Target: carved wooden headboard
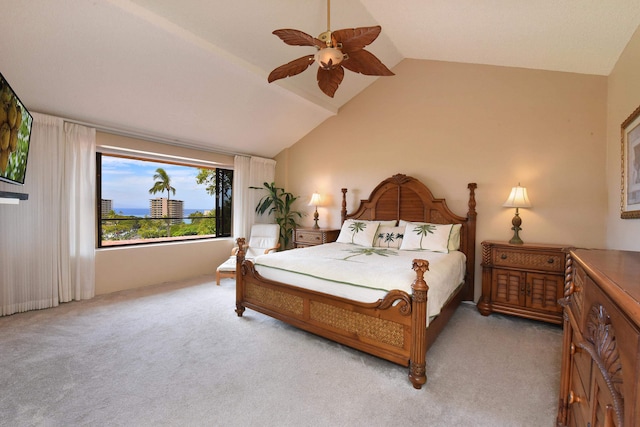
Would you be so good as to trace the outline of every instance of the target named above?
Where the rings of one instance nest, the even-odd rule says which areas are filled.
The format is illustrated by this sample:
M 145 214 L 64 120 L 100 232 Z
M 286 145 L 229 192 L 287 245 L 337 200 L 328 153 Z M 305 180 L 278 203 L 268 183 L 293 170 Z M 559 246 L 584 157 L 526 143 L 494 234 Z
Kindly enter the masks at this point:
M 401 220 L 442 224 L 462 224 L 460 250 L 467 256 L 467 265 L 465 283 L 464 299 L 473 301 L 474 293 L 475 252 L 476 231 L 475 190 L 478 186 L 474 183 L 468 183 L 469 194 L 468 211 L 466 217 L 456 215 L 448 208 L 445 200 L 434 198 L 430 190 L 421 181 L 401 173 L 386 179 L 376 186 L 368 199 L 362 200 L 357 210 L 348 215 L 346 207 L 346 197 L 347 189 L 343 188 L 341 216 L 343 222 L 347 219 L 378 220 Z

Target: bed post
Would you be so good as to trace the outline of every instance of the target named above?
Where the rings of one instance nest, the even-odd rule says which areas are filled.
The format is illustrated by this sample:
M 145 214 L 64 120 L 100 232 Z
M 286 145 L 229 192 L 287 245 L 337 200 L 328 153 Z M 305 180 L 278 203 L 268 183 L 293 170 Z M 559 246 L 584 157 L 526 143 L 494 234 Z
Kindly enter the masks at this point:
M 412 268 L 416 272 L 417 277 L 412 284 L 412 331 L 410 355 L 409 378 L 415 388 L 419 389 L 427 382 L 426 371 L 426 313 L 428 286 L 424 278 L 424 274 L 429 268 L 429 261 L 420 259 L 414 259 Z
M 243 288 L 244 278 L 241 267 L 245 257 L 245 246 L 246 238 L 237 238 L 237 244 L 238 250 L 236 254 L 236 307 L 235 311 L 238 317 L 242 317 L 245 310 L 245 308 L 242 303 L 244 292 Z
M 346 218 L 347 213 L 346 204 L 346 198 L 347 188 L 343 188 L 341 189 L 342 193 L 342 200 L 341 219 L 341 225 L 343 224 Z
M 476 205 L 475 195 L 476 183 L 469 183 L 468 188 L 470 193 L 469 197 L 468 206 L 469 208 L 467 216 L 468 220 L 468 231 L 467 236 L 469 236 L 466 253 L 467 257 L 467 265 L 466 270 L 467 274 L 466 281 L 466 289 L 463 295 L 463 300 L 474 301 L 475 277 L 476 225 L 476 221 L 477 213 L 475 209 Z

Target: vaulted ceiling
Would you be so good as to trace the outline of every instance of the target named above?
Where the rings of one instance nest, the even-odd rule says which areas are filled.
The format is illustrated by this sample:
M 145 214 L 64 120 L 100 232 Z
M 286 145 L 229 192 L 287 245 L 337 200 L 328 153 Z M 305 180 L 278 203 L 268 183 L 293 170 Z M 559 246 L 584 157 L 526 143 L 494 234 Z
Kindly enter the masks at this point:
M 0 70 L 28 109 L 167 142 L 230 153 L 245 153 L 272 157 L 304 136 L 378 78 L 403 78 L 362 76 L 348 71 L 334 98 L 327 97 L 317 88 L 315 70 L 269 84 L 266 77 L 273 68 L 314 51 L 311 47 L 288 46 L 270 32 L 280 28 L 294 28 L 315 36 L 327 29 L 327 0 L 33 0 L 4 2 L 0 8 Z M 332 0 L 331 5 L 331 30 L 381 24 L 383 34 L 367 48 L 391 69 L 404 58 L 462 62 L 602 75 L 608 75 L 640 22 L 639 0 L 400 0 Z

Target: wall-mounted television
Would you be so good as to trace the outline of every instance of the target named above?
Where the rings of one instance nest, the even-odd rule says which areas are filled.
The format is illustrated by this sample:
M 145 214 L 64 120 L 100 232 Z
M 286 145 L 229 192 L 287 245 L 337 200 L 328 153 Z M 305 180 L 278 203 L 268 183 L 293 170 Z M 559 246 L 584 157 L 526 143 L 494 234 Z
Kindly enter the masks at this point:
M 25 181 L 27 162 L 33 118 L 15 93 L 2 74 L 0 72 L 0 181 L 23 185 Z

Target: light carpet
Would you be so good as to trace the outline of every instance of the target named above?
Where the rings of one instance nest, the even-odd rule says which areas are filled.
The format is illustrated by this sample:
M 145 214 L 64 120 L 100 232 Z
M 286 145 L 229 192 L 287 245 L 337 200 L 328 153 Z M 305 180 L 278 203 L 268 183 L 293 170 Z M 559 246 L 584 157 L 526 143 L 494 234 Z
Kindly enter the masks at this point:
M 236 317 L 234 281 L 226 278 L 218 288 L 213 277 L 209 276 L 97 297 L 91 300 L 64 304 L 56 308 L 0 317 L 0 425 L 7 426 L 375 426 L 406 425 L 437 426 L 551 426 L 555 423 L 560 371 L 561 327 L 501 315 L 481 316 L 472 304 L 462 304 L 427 355 L 427 384 L 420 390 L 414 390 L 407 378 L 407 369 L 296 329 L 248 309 L 242 318 Z

